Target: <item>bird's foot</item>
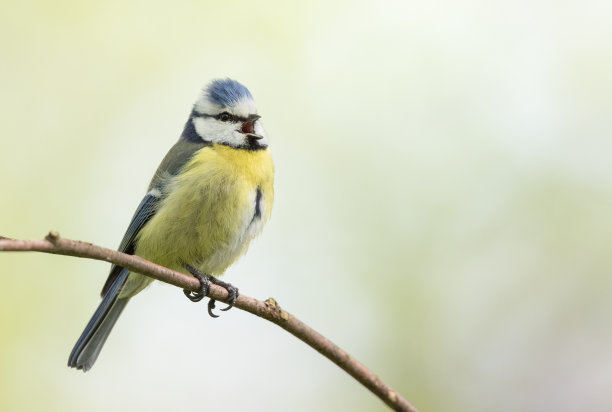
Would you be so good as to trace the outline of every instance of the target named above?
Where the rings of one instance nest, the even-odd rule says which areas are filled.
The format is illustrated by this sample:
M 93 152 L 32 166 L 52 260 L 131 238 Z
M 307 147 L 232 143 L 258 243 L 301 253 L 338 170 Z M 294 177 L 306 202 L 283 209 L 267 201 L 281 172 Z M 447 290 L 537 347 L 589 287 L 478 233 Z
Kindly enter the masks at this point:
M 226 289 L 228 293 L 228 306 L 220 310 L 227 311 L 233 307 L 239 295 L 239 289 L 228 283 L 222 281 L 212 276 L 206 275 L 199 270 L 186 264 L 186 269 L 195 277 L 200 281 L 200 290 L 197 292 L 193 292 L 188 290 L 184 290 L 185 295 L 193 302 L 197 302 L 209 294 L 211 282 Z M 208 305 L 208 312 L 211 317 L 215 318 L 219 316 L 213 313 L 216 301 L 215 299 L 210 298 Z
M 239 296 L 239 292 L 238 288 L 229 283 L 224 282 L 212 276 L 208 279 L 214 284 L 222 287 L 227 290 L 228 296 L 228 306 L 220 310 L 226 311 L 232 308 L 235 304 L 236 300 Z M 213 308 L 214 310 L 215 304 L 215 300 L 211 299 L 209 303 L 209 314 L 213 317 L 219 317 L 211 312 Z
M 210 290 L 210 286 L 211 282 L 208 276 L 203 273 L 199 270 L 189 265 L 185 265 L 186 269 L 195 277 L 199 280 L 200 284 L 200 289 L 196 292 L 191 291 L 186 289 L 183 290 L 185 296 L 193 302 L 198 302 L 208 295 Z

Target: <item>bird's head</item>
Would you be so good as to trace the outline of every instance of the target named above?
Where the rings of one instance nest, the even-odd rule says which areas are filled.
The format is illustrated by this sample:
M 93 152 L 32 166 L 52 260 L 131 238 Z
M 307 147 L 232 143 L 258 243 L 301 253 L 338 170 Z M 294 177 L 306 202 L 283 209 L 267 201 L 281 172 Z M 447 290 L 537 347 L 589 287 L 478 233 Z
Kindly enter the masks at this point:
M 252 150 L 265 149 L 268 144 L 267 136 L 260 122 L 252 95 L 246 87 L 234 80 L 228 79 L 221 79 L 212 81 L 204 90 L 194 106 L 184 134 L 189 140 L 200 139 L 209 142 L 221 144 L 237 148 L 242 148 Z

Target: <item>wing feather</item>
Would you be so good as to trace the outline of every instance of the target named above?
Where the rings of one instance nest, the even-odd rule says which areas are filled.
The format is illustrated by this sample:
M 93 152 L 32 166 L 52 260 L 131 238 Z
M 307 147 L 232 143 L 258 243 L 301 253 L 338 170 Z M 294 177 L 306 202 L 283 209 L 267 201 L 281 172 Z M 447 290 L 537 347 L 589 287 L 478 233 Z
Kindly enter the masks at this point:
M 121 252 L 128 254 L 133 254 L 135 247 L 135 240 L 142 227 L 152 218 L 155 213 L 155 208 L 158 203 L 160 198 L 150 193 L 148 193 L 143 199 L 137 209 L 122 240 L 118 249 Z M 119 266 L 113 265 L 111 268 L 108 278 L 102 290 L 102 296 L 105 296 L 110 287 L 123 268 Z
M 157 211 L 157 207 L 165 195 L 165 189 L 167 183 L 171 177 L 179 173 L 181 169 L 192 157 L 197 151 L 210 144 L 204 141 L 198 142 L 192 142 L 185 139 L 181 138 L 170 150 L 161 163 L 153 178 L 149 187 L 150 191 L 143 199 L 137 209 L 120 244 L 118 250 L 127 254 L 134 254 L 136 241 L 138 234 L 145 224 L 150 221 Z M 114 281 L 119 275 L 123 268 L 115 265 L 113 265 L 101 293 L 103 297 L 107 293 Z

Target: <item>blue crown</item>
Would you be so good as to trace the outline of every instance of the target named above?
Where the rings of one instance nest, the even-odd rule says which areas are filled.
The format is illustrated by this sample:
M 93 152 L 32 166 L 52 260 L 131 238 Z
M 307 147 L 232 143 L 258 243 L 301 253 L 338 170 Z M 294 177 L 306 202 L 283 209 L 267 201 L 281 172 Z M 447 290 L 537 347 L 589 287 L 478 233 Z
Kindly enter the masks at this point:
M 251 94 L 247 88 L 238 82 L 227 77 L 226 79 L 217 79 L 212 81 L 207 87 L 205 91 L 209 101 L 220 106 L 231 106 L 246 97 L 252 100 L 253 98 Z

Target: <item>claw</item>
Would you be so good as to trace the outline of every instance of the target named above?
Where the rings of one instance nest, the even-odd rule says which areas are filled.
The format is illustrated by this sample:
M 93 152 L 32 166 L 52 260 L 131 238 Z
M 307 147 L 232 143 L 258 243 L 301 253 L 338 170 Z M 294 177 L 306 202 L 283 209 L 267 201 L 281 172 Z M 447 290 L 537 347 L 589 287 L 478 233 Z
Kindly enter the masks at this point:
M 183 290 L 185 296 L 193 302 L 198 302 L 208 295 L 210 288 L 211 283 L 209 278 L 197 269 L 187 265 L 186 267 L 189 272 L 200 281 L 200 289 L 196 292 L 191 291 L 186 289 Z
M 234 306 L 237 299 L 239 295 L 239 289 L 234 286 L 230 284 L 213 277 L 211 277 L 210 280 L 213 283 L 226 289 L 228 293 L 228 302 L 229 300 L 228 306 L 220 310 L 225 311 L 230 309 Z
M 221 281 L 214 277 L 206 275 L 196 268 L 189 265 L 185 265 L 185 268 L 195 277 L 200 281 L 200 289 L 196 292 L 191 291 L 184 289 L 184 293 L 192 302 L 198 302 L 208 295 L 211 283 L 222 287 L 226 289 L 228 293 L 228 306 L 220 310 L 226 311 L 230 309 L 234 306 L 239 295 L 239 289 L 228 283 Z M 213 309 L 215 309 L 216 300 L 211 298 L 208 304 L 208 312 L 211 317 L 216 318 L 220 316 L 213 314 Z
M 238 288 L 237 288 L 230 284 L 225 284 L 227 285 L 226 289 L 228 293 L 228 298 L 229 302 L 226 308 L 222 308 L 221 311 L 226 311 L 232 308 L 235 304 L 236 300 L 239 295 L 239 293 Z
M 211 317 L 216 318 L 220 316 L 214 314 L 213 311 L 214 307 L 215 309 L 215 304 L 216 300 L 211 298 L 208 303 L 208 312 Z

